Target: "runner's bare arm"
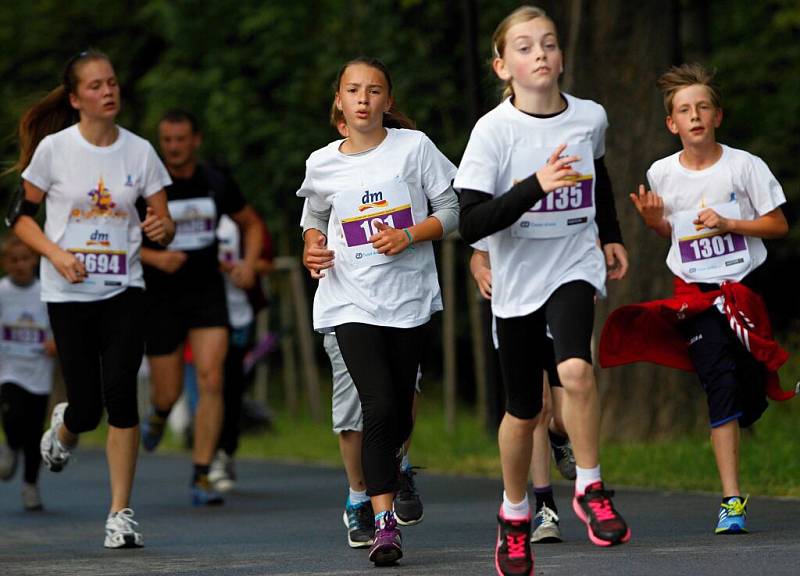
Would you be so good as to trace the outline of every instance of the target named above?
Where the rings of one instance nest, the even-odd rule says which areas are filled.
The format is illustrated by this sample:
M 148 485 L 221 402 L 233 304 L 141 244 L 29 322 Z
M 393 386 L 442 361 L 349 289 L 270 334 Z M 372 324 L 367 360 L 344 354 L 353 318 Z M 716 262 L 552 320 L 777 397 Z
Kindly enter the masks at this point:
M 151 241 L 167 246 L 172 240 L 175 234 L 175 225 L 170 216 L 167 201 L 167 196 L 164 188 L 146 198 L 147 210 L 145 218 L 141 225 L 143 231 Z
M 13 230 L 22 241 L 34 250 L 48 259 L 62 276 L 72 283 L 81 282 L 86 276 L 86 271 L 83 265 L 75 256 L 61 248 L 47 237 L 35 219 L 26 215 L 21 215 L 14 225 Z M 44 200 L 45 192 L 27 181 L 24 181 L 25 197 L 28 201 L 39 204 Z

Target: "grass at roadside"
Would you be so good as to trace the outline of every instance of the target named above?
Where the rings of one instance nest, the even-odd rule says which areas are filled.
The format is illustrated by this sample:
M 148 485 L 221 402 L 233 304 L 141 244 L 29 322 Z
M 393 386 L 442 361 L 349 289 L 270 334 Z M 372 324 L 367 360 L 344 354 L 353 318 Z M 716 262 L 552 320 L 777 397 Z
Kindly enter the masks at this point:
M 603 443 L 601 456 L 604 477 L 609 484 L 638 486 L 663 489 L 719 491 L 719 482 L 708 435 L 648 443 Z M 773 403 L 752 431 L 743 433 L 741 452 L 741 486 L 745 492 L 760 495 L 800 497 L 800 460 L 797 456 L 800 445 L 800 398 L 781 404 Z M 485 433 L 473 413 L 463 406 L 459 411 L 455 435 L 446 433 L 439 395 L 430 387 L 422 398 L 411 454 L 413 464 L 426 467 L 430 471 L 454 474 L 498 476 L 500 469 L 496 438 Z M 330 429 L 327 404 L 323 423 L 314 423 L 305 413 L 292 418 L 278 411 L 272 432 L 242 438 L 240 457 L 269 458 L 340 465 L 337 441 Z M 800 364 L 795 360 L 783 373 L 784 386 L 800 377 Z M 174 452 L 182 449 L 179 439 L 168 437 L 161 449 Z M 85 444 L 99 445 L 104 434 L 99 430 L 84 439 Z M 554 480 L 561 479 L 554 469 Z

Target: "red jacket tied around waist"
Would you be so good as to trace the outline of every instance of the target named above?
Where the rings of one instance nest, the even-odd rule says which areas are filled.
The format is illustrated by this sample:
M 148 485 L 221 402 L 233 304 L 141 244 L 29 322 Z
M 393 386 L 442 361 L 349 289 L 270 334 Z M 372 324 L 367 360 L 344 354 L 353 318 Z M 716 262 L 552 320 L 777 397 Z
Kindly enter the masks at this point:
M 678 323 L 715 305 L 723 311 L 732 330 L 743 345 L 766 370 L 766 392 L 770 399 L 780 401 L 795 397 L 795 391 L 785 391 L 780 388 L 777 371 L 788 359 L 788 354 L 773 338 L 771 325 L 763 299 L 755 292 L 743 284 L 736 282 L 724 282 L 717 291 L 704 292 L 695 284 L 686 283 L 679 278 L 674 278 L 674 295 L 670 298 L 620 307 L 609 316 L 602 331 L 599 349 L 600 364 L 604 368 L 645 361 L 693 372 L 694 368 L 688 353 L 688 344 L 677 328 Z

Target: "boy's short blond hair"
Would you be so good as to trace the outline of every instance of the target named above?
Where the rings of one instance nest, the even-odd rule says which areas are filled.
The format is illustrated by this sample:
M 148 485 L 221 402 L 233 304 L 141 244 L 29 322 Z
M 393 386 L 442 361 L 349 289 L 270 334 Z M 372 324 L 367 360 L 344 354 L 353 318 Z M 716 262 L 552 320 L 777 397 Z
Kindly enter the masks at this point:
M 711 99 L 711 103 L 718 109 L 722 108 L 719 90 L 714 81 L 714 73 L 709 71 L 699 63 L 686 63 L 679 66 L 673 66 L 658 79 L 657 84 L 663 95 L 665 108 L 668 115 L 672 113 L 672 108 L 674 96 L 679 90 L 692 85 L 701 85 L 706 87 Z

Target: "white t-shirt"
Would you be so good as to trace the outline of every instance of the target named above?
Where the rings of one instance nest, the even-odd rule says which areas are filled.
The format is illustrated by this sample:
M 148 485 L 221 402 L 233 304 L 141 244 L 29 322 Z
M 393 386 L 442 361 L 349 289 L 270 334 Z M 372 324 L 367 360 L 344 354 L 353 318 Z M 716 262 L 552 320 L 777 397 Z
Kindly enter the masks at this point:
M 52 387 L 54 360 L 45 354 L 45 341 L 52 339 L 46 305 L 41 299 L 41 287 L 38 279 L 28 286 L 17 286 L 6 276 L 0 280 L 0 358 L 0 383 L 15 383 L 32 394 L 49 394 Z
M 247 327 L 253 321 L 254 315 L 246 292 L 234 285 L 230 278 L 229 274 L 223 274 L 225 284 L 226 296 L 230 324 L 234 329 Z M 227 215 L 222 215 L 216 231 L 218 242 L 219 261 L 234 264 L 240 262 L 241 238 L 241 233 L 236 222 Z
M 47 302 L 92 301 L 110 298 L 122 292 L 129 286 L 145 287 L 140 260 L 141 233 L 140 222 L 135 203 L 139 196 L 151 196 L 171 183 L 168 173 L 149 142 L 122 128 L 115 143 L 106 147 L 94 146 L 83 138 L 77 124 L 45 137 L 37 147 L 30 164 L 22 174 L 23 178 L 46 193 L 46 219 L 44 231 L 48 238 L 83 261 L 89 276 L 83 283 L 71 284 L 62 277 L 48 259 L 41 258 L 42 299 Z
M 672 226 L 672 241 L 666 261 L 671 271 L 686 282 L 720 283 L 726 280 L 739 281 L 766 260 L 767 251 L 761 238 L 733 234 L 721 235 L 710 229 L 698 229 L 691 223 L 703 208 L 711 208 L 725 216 L 738 219 L 753 220 L 770 212 L 786 202 L 783 189 L 762 159 L 745 151 L 722 145 L 722 156 L 714 165 L 702 170 L 690 170 L 680 164 L 680 152 L 654 162 L 646 174 L 651 190 L 662 196 L 664 203 L 664 214 Z
M 305 180 L 296 195 L 308 199 L 310 207 L 318 211 L 332 209 L 327 231 L 328 247 L 335 251 L 335 264 L 319 282 L 314 301 L 314 328 L 326 332 L 340 324 L 354 322 L 383 326 L 409 328 L 424 324 L 442 305 L 432 243 L 422 242 L 396 256 L 386 256 L 375 253 L 367 239 L 372 233 L 376 218 L 395 228 L 404 228 L 423 221 L 428 215 L 428 201 L 447 191 L 455 174 L 455 167 L 421 131 L 387 128 L 387 135 L 380 145 L 365 154 L 352 156 L 340 153 L 341 140 L 335 141 L 313 153 L 307 160 Z
M 511 226 L 487 237 L 493 276 L 492 309 L 495 316 L 505 318 L 525 316 L 539 309 L 559 286 L 572 281 L 585 280 L 603 294 L 606 274 L 605 261 L 597 242 L 597 230 L 594 220 L 594 160 L 605 154 L 605 132 L 608 125 L 604 109 L 597 103 L 564 94 L 568 104 L 565 112 L 550 118 L 535 118 L 515 108 L 508 98 L 476 122 L 460 164 L 454 185 L 458 189 L 471 189 L 499 196 L 511 189 L 515 182 L 533 174 L 543 166 L 547 157 L 562 143 L 569 145 L 565 153 L 577 152 L 582 158 L 576 167 L 582 176 L 574 187 L 554 191 Z

